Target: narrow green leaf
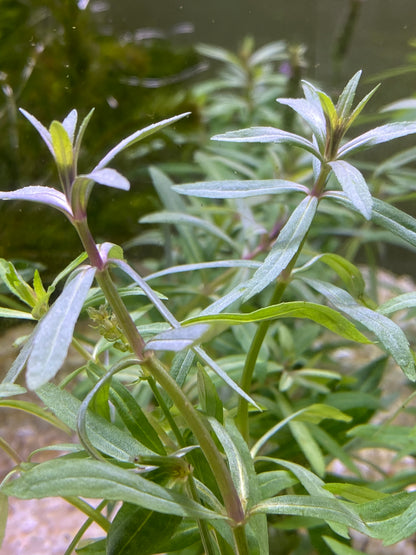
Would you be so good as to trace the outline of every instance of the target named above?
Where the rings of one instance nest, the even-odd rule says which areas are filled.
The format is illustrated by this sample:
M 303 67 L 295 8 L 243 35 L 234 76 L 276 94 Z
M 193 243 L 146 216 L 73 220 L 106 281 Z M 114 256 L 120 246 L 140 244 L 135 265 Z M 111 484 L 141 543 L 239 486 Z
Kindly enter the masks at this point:
M 34 318 L 30 312 L 26 312 L 13 309 L 11 309 L 0 307 L 0 317 L 5 318 L 17 319 L 21 319 L 34 320 Z
M 333 162 L 328 162 L 343 190 L 357 210 L 368 220 L 371 218 L 372 203 L 373 205 L 372 197 L 367 184 L 363 176 L 360 171 L 350 164 L 342 160 L 338 160 Z
M 351 113 L 351 114 L 348 119 L 347 122 L 348 127 L 350 127 L 362 111 L 366 105 L 378 89 L 380 85 L 377 85 L 360 101 Z
M 78 159 L 79 154 L 83 137 L 84 135 L 89 122 L 94 112 L 94 108 L 92 108 L 88 114 L 85 117 L 81 123 L 78 131 L 74 146 L 74 158 L 76 162 Z
M 150 510 L 173 515 L 197 518 L 221 519 L 226 517 L 206 508 L 183 495 L 152 482 L 127 469 L 122 468 L 109 463 L 95 460 L 71 458 L 60 458 L 41 463 L 22 473 L 20 477 L 8 482 L 1 487 L 3 493 L 23 499 L 40 498 L 57 496 L 62 497 L 75 496 L 128 502 Z
M 36 389 L 55 376 L 65 360 L 72 338 L 75 325 L 95 275 L 95 268 L 88 267 L 77 274 L 65 287 L 61 294 L 41 321 L 34 339 L 32 351 L 28 359 L 27 376 L 27 382 L 29 389 Z
M 244 301 L 248 299 L 261 291 L 277 278 L 282 271 L 286 268 L 298 251 L 307 234 L 316 212 L 318 204 L 318 199 L 313 196 L 308 196 L 302 200 L 293 212 L 283 228 L 279 234 L 277 239 L 266 259 L 247 284 L 247 289 L 244 295 Z
M 12 263 L 4 259 L 0 259 L 0 277 L 8 289 L 23 302 L 32 308 L 36 302 L 35 292 L 21 276 Z M 7 308 L 2 310 L 8 310 Z M 15 312 L 20 312 L 16 310 Z
M 365 503 L 369 501 L 375 501 L 373 500 L 388 498 L 388 494 L 377 491 L 364 486 L 359 486 L 354 484 L 342 483 L 329 483 L 324 486 L 327 491 L 329 491 L 335 495 L 344 497 L 347 500 L 356 503 Z
M 397 296 L 385 302 L 379 306 L 378 311 L 382 314 L 386 315 L 398 311 L 416 307 L 416 292 L 409 292 Z
M 27 390 L 22 386 L 17 384 L 9 383 L 1 383 L 0 386 L 0 398 L 6 397 L 10 397 L 12 396 L 21 394 L 26 393 Z
M 178 229 L 182 225 L 195 227 L 209 233 L 225 242 L 238 252 L 240 249 L 239 245 L 235 242 L 225 233 L 221 229 L 205 219 L 200 218 L 187 214 L 180 214 L 176 212 L 162 211 L 152 213 L 144 217 L 139 220 L 140 223 L 149 224 L 157 223 L 166 224 L 172 224 L 178 226 Z
M 348 82 L 339 97 L 336 105 L 336 109 L 339 117 L 341 120 L 345 120 L 349 116 L 351 107 L 354 100 L 355 95 L 358 84 L 361 77 L 362 71 L 358 70 L 354 75 Z
M 245 198 L 264 195 L 287 193 L 295 191 L 308 193 L 308 189 L 302 185 L 291 181 L 275 179 L 267 180 L 247 180 L 243 181 L 237 180 L 205 181 L 173 186 L 172 188 L 176 193 L 203 198 Z
M 53 157 L 54 156 L 54 152 L 52 144 L 51 134 L 35 117 L 28 112 L 22 108 L 19 108 L 20 111 L 33 126 L 38 132 L 47 146 Z
M 189 115 L 189 112 L 187 112 L 161 121 L 146 127 L 133 133 L 121 141 L 107 153 L 95 167 L 93 172 L 102 169 L 118 154 L 127 148 L 139 141 L 164 128 Z
M 117 380 L 113 380 L 110 389 L 110 398 L 122 420 L 132 435 L 144 445 L 153 451 L 164 456 L 166 452 L 158 434 L 149 422 L 145 414 L 136 400 L 130 392 Z
M 182 323 L 186 325 L 198 323 L 219 323 L 240 324 L 252 322 L 259 322 L 267 320 L 292 317 L 309 319 L 327 328 L 341 336 L 354 341 L 362 343 L 371 343 L 353 324 L 338 312 L 326 306 L 304 301 L 293 301 L 271 306 L 248 313 L 225 313 L 199 316 L 187 319 Z
M 231 131 L 226 133 L 213 136 L 212 140 L 236 142 L 255 143 L 284 143 L 301 148 L 311 153 L 321 160 L 322 158 L 320 152 L 315 147 L 312 142 L 298 135 L 275 128 L 271 127 L 250 127 L 252 128 L 243 129 L 236 131 Z
M 89 440 L 100 451 L 118 460 L 131 462 L 136 456 L 143 455 L 151 455 L 155 453 L 127 432 L 121 429 L 90 411 L 87 411 L 86 422 Z M 77 430 L 77 420 L 81 402 L 68 392 L 61 389 L 53 384 L 49 383 L 36 390 L 37 394 L 47 407 L 56 415 L 58 419 L 72 430 Z
M 19 376 L 22 371 L 25 367 L 32 350 L 34 339 L 38 330 L 38 325 L 28 338 L 27 338 L 25 343 L 3 380 L 2 383 L 14 383 Z
M 197 376 L 198 392 L 199 401 L 202 409 L 207 416 L 215 419 L 222 424 L 223 422 L 223 404 L 212 381 L 202 366 L 203 365 L 198 364 L 198 372 Z
M 412 134 L 416 133 L 416 122 L 394 122 L 377 127 L 348 142 L 339 149 L 338 154 L 340 158 L 357 151 L 366 148 Z
M 225 268 L 245 268 L 256 269 L 262 264 L 259 262 L 250 260 L 246 260 L 224 260 L 209 262 L 203 262 L 192 264 L 186 264 L 175 266 L 147 275 L 144 279 L 148 281 L 167 275 L 186 272 L 190 272 L 198 270 Z
M 188 209 L 183 198 L 174 191 L 173 190 L 173 183 L 165 174 L 155 167 L 151 167 L 149 170 L 154 186 L 161 201 L 168 210 L 180 214 L 186 213 Z M 203 256 L 198 242 L 193 232 L 186 226 L 180 226 L 178 229 L 180 235 L 183 241 L 183 246 L 187 259 L 192 262 L 198 262 L 202 260 Z
M 314 472 L 320 476 L 325 475 L 325 462 L 323 454 L 319 446 L 307 425 L 294 419 L 287 422 L 292 435 Z M 279 405 L 284 416 L 288 417 L 295 412 L 286 397 L 279 393 L 278 399 Z
M 409 343 L 404 333 L 398 325 L 383 315 L 357 303 L 351 295 L 342 289 L 331 284 L 318 280 L 314 280 L 307 278 L 301 278 L 309 285 L 323 295 L 338 309 L 344 312 L 352 318 L 359 322 L 365 327 L 374 333 L 384 347 L 393 357 L 409 379 L 415 382 L 416 376 L 415 364 L 412 353 L 410 349 Z
M 249 485 L 247 472 L 239 451 L 226 430 L 218 421 L 211 417 L 209 421 L 218 439 L 223 447 L 227 460 L 232 478 L 242 504 L 245 509 L 249 501 Z
M 24 200 L 48 205 L 58 209 L 66 215 L 71 220 L 73 217 L 72 209 L 64 193 L 50 187 L 38 186 L 27 186 L 29 187 L 24 187 L 15 191 L 4 192 L 0 192 L 0 200 Z
M 201 43 L 196 46 L 196 49 L 199 54 L 227 64 L 232 64 L 237 66 L 241 65 L 240 61 L 236 55 L 229 51 L 223 48 L 206 44 Z
M 320 90 L 318 90 L 318 95 L 323 109 L 331 126 L 332 129 L 336 129 L 338 124 L 338 115 L 335 107 L 331 98 L 327 94 Z
M 58 166 L 66 170 L 72 168 L 73 160 L 73 154 L 72 143 L 64 126 L 59 121 L 53 121 L 50 126 L 49 130 L 51 137 L 55 160 Z
M 169 545 L 170 539 L 180 523 L 182 519 L 178 516 L 148 510 L 133 504 L 128 503 L 124 503 L 113 520 L 107 538 L 107 555 L 153 555 L 159 552 L 163 552 L 169 549 Z
M 378 199 L 373 198 L 372 221 L 386 229 L 404 241 L 416 247 L 416 219 L 395 207 Z M 345 194 L 337 191 L 326 191 L 325 196 L 332 198 L 351 209 L 357 210 Z
M 283 515 L 294 515 L 318 518 L 323 520 L 341 524 L 365 533 L 366 527 L 362 519 L 351 511 L 339 500 L 318 496 L 296 495 L 283 495 L 266 500 L 256 505 L 252 510 L 252 514 L 261 513 Z

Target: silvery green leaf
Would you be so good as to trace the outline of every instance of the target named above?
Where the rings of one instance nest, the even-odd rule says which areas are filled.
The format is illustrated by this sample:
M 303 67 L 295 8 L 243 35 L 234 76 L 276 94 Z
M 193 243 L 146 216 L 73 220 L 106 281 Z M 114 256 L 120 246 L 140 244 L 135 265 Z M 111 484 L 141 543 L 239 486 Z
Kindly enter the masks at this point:
M 103 168 L 105 169 L 95 170 L 89 174 L 83 175 L 78 176 L 82 178 L 87 178 L 99 184 L 119 189 L 125 190 L 129 190 L 130 186 L 129 181 L 125 177 L 115 170 L 110 168 Z
M 368 220 L 371 218 L 372 204 L 373 204 L 372 197 L 366 182 L 360 171 L 347 162 L 340 160 L 329 162 L 329 164 L 343 190 L 348 197 L 359 212 Z
M 187 214 L 180 214 L 176 212 L 163 211 L 152 213 L 144 217 L 139 220 L 140 223 L 151 223 L 172 224 L 177 226 L 186 225 L 199 228 L 217 237 L 225 242 L 238 252 L 240 249 L 239 245 L 234 242 L 231 238 L 218 227 L 211 223 L 210 221 Z
M 273 61 L 277 61 L 286 59 L 287 53 L 287 49 L 285 41 L 275 41 L 264 46 L 255 51 L 249 58 L 249 65 L 253 66 Z
M 312 142 L 298 135 L 275 128 L 271 127 L 250 127 L 252 128 L 243 129 L 213 136 L 212 140 L 235 142 L 254 143 L 285 143 L 299 147 L 312 153 L 320 159 L 322 158 L 320 153 L 314 146 Z
M 416 122 L 394 122 L 377 127 L 353 139 L 342 146 L 338 152 L 338 157 L 342 157 L 353 152 L 402 137 L 416 133 Z
M 344 89 L 339 97 L 336 107 L 338 115 L 342 119 L 347 118 L 350 112 L 350 109 L 354 100 L 355 94 L 362 73 L 361 69 L 355 73 L 355 74 L 348 82 Z
M 200 342 L 203 335 L 209 328 L 209 325 L 205 324 L 196 324 L 193 325 L 171 329 L 165 332 L 163 332 L 152 338 L 146 345 L 146 350 L 151 350 L 162 351 L 160 350 L 177 352 L 191 347 Z
M 28 186 L 14 191 L 6 192 L 0 191 L 0 200 L 25 200 L 33 202 L 37 202 L 57 208 L 65 214 L 71 219 L 73 215 L 71 207 L 68 202 L 66 196 L 61 192 L 51 187 L 39 186 Z
M 164 206 L 172 212 L 183 214 L 187 212 L 187 207 L 183 198 L 174 191 L 173 190 L 173 182 L 161 171 L 157 168 L 151 167 L 149 171 L 155 188 L 160 199 Z M 187 259 L 193 262 L 197 262 L 203 260 L 203 254 L 194 233 L 186 226 L 181 226 L 178 231 L 183 241 L 183 247 Z
M 38 132 L 41 136 L 48 148 L 52 155 L 54 157 L 54 151 L 53 149 L 51 136 L 48 130 L 32 115 L 28 112 L 22 108 L 19 108 L 20 111 L 28 120 Z
M 339 500 L 317 495 L 310 496 L 306 495 L 282 495 L 277 497 L 273 497 L 257 504 L 252 510 L 252 514 L 263 513 L 270 514 L 307 516 L 321 519 L 328 522 L 338 523 L 352 528 L 365 533 L 367 530 L 365 525 L 361 518 L 352 511 L 344 504 Z
M 65 360 L 69 346 L 71 342 L 75 325 L 95 275 L 96 268 L 89 267 L 81 271 L 72 279 L 66 285 L 58 298 L 47 313 L 38 324 L 38 329 L 33 343 L 33 347 L 28 360 L 27 371 L 27 384 L 29 389 L 36 389 L 55 376 Z
M 197 52 L 201 55 L 206 56 L 212 59 L 223 62 L 227 64 L 231 63 L 231 64 L 239 66 L 241 65 L 239 58 L 231 52 L 223 48 L 209 45 L 205 44 L 198 44 L 196 48 Z
M 250 500 L 249 489 L 249 483 L 247 470 L 238 448 L 224 426 L 219 423 L 215 418 L 209 418 L 209 422 L 222 446 L 224 450 L 230 470 L 231 475 L 239 497 L 245 511 Z
M 146 281 L 150 281 L 166 275 L 207 269 L 228 268 L 243 268 L 256 269 L 262 264 L 257 261 L 241 259 L 243 260 L 235 260 L 225 260 L 209 262 L 204 262 L 192 264 L 185 264 L 171 267 L 148 275 L 144 278 Z
M 33 316 L 32 316 L 31 312 L 20 311 L 20 310 L 6 308 L 0 307 L 0 318 L 6 318 L 23 319 L 34 320 Z
M 244 301 L 261 291 L 277 278 L 280 273 L 285 269 L 297 252 L 309 229 L 315 215 L 318 204 L 318 199 L 313 196 L 308 196 L 298 205 L 279 234 L 277 239 L 266 259 L 247 284 L 247 289 L 244 295 Z
M 385 302 L 379 306 L 378 311 L 382 314 L 386 315 L 397 311 L 416 307 L 416 292 L 409 292 L 397 296 Z
M 255 196 L 285 193 L 297 191 L 308 193 L 308 189 L 302 185 L 291 181 L 276 179 L 268 180 L 247 180 L 243 181 L 237 180 L 227 180 L 198 182 L 181 185 L 176 185 L 171 188 L 177 193 L 204 198 L 245 198 Z
M 94 112 L 94 108 L 92 108 L 89 113 L 85 117 L 81 123 L 78 131 L 74 146 L 74 157 L 75 161 L 77 161 L 83 137 L 89 122 Z
M 281 104 L 289 106 L 301 116 L 304 121 L 308 124 L 316 138 L 318 143 L 322 148 L 325 144 L 326 136 L 326 121 L 321 107 L 306 99 L 292 99 L 280 98 L 276 100 Z
M 196 518 L 221 519 L 225 517 L 202 506 L 184 495 L 163 487 L 132 472 L 128 469 L 119 467 L 111 463 L 87 459 L 67 458 L 69 459 L 54 459 L 41 463 L 22 473 L 20 477 L 7 483 L 2 486 L 2 492 L 23 499 L 48 497 L 53 496 L 78 496 L 129 502 L 158 512 Z
M 102 169 L 118 154 L 127 148 L 139 141 L 173 123 L 190 114 L 187 112 L 182 114 L 166 119 L 154 124 L 152 124 L 144 128 L 133 133 L 121 141 L 106 154 L 93 170 L 93 172 Z
M 351 295 L 342 289 L 329 283 L 318 280 L 306 278 L 301 279 L 324 296 L 338 309 L 344 312 L 375 334 L 385 349 L 390 353 L 409 379 L 416 382 L 416 373 L 414 359 L 407 339 L 401 328 L 390 319 L 379 313 L 359 304 Z
M 0 398 L 5 397 L 9 397 L 26 393 L 28 391 L 22 386 L 17 384 L 5 382 L 0 384 Z
M 63 121 L 62 124 L 68 135 L 72 144 L 73 144 L 75 131 L 78 117 L 77 110 L 73 109 L 66 117 Z
M 383 108 L 381 111 L 384 112 L 399 110 L 416 110 L 416 99 L 414 98 L 406 98 L 401 100 L 391 103 Z
M 410 215 L 387 203 L 373 197 L 372 221 L 386 229 L 404 241 L 416 247 L 416 219 Z M 324 196 L 333 198 L 342 204 L 354 210 L 357 210 L 345 194 L 337 191 L 327 191 Z
M 24 368 L 32 350 L 33 343 L 38 329 L 38 325 L 27 339 L 24 345 L 1 383 L 14 383 Z

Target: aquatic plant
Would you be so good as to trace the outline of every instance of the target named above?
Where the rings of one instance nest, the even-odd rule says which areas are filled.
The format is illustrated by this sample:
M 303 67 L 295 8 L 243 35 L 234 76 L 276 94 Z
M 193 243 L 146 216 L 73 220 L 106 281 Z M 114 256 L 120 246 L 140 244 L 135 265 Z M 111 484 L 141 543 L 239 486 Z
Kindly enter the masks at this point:
M 393 544 L 415 532 L 415 494 L 404 489 L 414 482 L 414 472 L 371 484 L 359 469 L 357 447 L 375 442 L 403 453 L 414 453 L 412 430 L 367 423 L 380 404 L 378 388 L 388 354 L 412 382 L 416 380 L 414 353 L 404 331 L 388 315 L 416 306 L 415 294 L 399 296 L 380 306 L 368 296 L 361 270 L 339 253 L 320 250 L 321 213 L 350 214 L 352 222 L 374 223 L 414 247 L 416 220 L 386 202 L 374 197 L 362 172 L 350 160 L 357 152 L 416 132 L 416 122 L 392 122 L 347 140 L 347 133 L 375 91 L 353 106 L 360 73 L 353 76 L 336 102 L 309 82 L 303 82 L 304 99 L 282 98 L 279 103 L 294 110 L 311 130 L 305 136 L 273 127 L 253 127 L 214 136 L 214 141 L 281 144 L 304 152 L 312 169 L 297 179 L 218 179 L 175 186 L 159 168 L 151 168 L 152 181 L 165 208 L 141 222 L 175 227 L 177 234 L 166 233 L 166 250 L 174 263 L 143 277 L 125 258 L 121 247 L 110 243 L 97 244 L 89 228 L 87 209 L 94 183 L 127 191 L 130 182 L 108 164 L 124 149 L 188 115 L 183 113 L 135 132 L 111 149 L 91 171 L 78 173 L 78 154 L 92 111 L 79 125 L 75 109 L 62 122 L 53 121 L 47 129 L 30 113 L 21 110 L 41 136 L 54 159 L 61 189 L 37 185 L 0 193 L 2 201 L 25 200 L 47 204 L 63 213 L 77 232 L 85 251 L 45 287 L 37 270 L 30 285 L 9 261 L 1 260 L 0 277 L 16 301 L 0 310 L 0 316 L 38 321 L 0 387 L 1 405 L 28 410 L 57 426 L 76 431 L 80 442 L 53 446 L 65 454 L 42 463 L 20 462 L 0 486 L 1 501 L 12 495 L 23 499 L 62 496 L 87 514 L 88 520 L 65 552 L 125 554 L 172 552 L 184 554 L 261 554 L 333 550 L 337 554 L 349 553 L 349 528 Z M 385 353 L 350 373 L 342 371 L 331 353 L 340 345 L 356 346 L 376 344 Z M 72 344 L 84 361 L 57 386 L 56 377 Z M 26 390 L 15 382 L 26 367 L 26 387 L 36 393 L 43 405 L 28 405 L 15 398 Z M 94 340 L 74 333 L 79 317 L 88 315 L 98 335 Z M 79 544 L 87 525 L 94 520 L 103 528 L 106 537 Z M 347 479 L 330 468 L 333 461 L 339 460 L 354 476 Z M 13 448 L 2 439 L 1 446 L 14 458 Z M 101 499 L 97 509 L 82 498 Z

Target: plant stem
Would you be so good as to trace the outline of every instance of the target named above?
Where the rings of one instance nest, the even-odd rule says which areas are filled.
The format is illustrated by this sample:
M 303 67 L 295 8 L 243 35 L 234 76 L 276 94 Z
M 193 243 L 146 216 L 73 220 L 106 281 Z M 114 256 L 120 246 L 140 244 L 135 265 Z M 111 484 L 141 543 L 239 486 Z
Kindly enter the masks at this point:
M 249 349 L 243 370 L 241 382 L 241 388 L 247 393 L 249 393 L 253 375 L 258 356 L 265 337 L 271 323 L 271 320 L 264 320 L 258 327 Z M 240 396 L 239 401 L 236 422 L 238 429 L 247 442 L 249 434 L 248 425 L 248 401 Z M 285 289 L 287 285 L 287 281 L 279 281 L 276 286 L 269 305 L 276 304 L 280 301 Z

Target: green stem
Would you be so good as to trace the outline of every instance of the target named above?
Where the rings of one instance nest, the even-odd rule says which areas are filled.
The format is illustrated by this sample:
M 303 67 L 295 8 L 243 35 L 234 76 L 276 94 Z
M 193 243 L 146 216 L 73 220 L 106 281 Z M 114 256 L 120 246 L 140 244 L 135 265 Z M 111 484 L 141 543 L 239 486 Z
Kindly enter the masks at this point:
M 271 322 L 269 319 L 259 324 L 246 358 L 241 381 L 241 388 L 247 393 L 249 393 L 253 375 L 258 356 Z M 240 396 L 239 401 L 236 422 L 238 429 L 247 442 L 249 434 L 248 425 L 248 401 Z M 287 285 L 287 281 L 279 281 L 271 298 L 270 304 L 276 304 L 280 301 L 285 289 Z

